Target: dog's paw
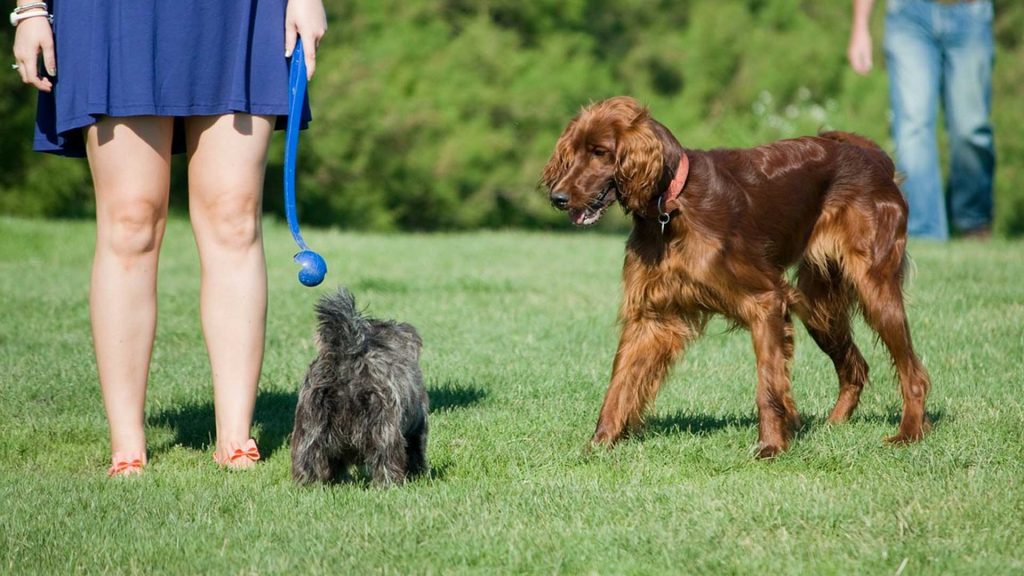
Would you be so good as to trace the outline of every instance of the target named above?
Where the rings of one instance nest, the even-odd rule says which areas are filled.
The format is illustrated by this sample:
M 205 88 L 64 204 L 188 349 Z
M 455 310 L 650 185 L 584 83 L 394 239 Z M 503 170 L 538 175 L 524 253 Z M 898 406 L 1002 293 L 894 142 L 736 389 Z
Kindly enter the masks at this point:
M 915 443 L 923 439 L 924 435 L 929 432 L 931 428 L 931 422 L 926 418 L 916 425 L 912 424 L 908 425 L 902 422 L 896 435 L 884 438 L 886 442 L 892 444 L 910 444 Z
M 919 441 L 923 438 L 924 434 L 923 430 L 919 429 L 915 430 L 905 431 L 901 429 L 896 435 L 890 436 L 885 438 L 885 442 L 891 444 L 903 445 L 915 443 Z
M 623 434 L 614 434 L 603 428 L 599 428 L 592 437 L 589 444 L 592 449 L 609 449 L 623 437 Z
M 785 452 L 787 448 L 785 445 L 770 443 L 759 442 L 756 447 L 756 457 L 760 459 L 771 459 Z

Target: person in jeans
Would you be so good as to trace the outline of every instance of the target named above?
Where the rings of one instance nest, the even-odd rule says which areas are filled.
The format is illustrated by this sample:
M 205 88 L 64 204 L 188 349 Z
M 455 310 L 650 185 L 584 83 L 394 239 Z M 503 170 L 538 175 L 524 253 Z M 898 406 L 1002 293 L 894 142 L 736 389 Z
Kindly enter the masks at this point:
M 884 46 L 889 79 L 890 104 L 893 112 L 892 134 L 894 139 L 897 168 L 907 178 L 902 186 L 910 208 L 908 228 L 909 235 L 943 241 L 949 238 L 950 226 L 964 236 L 988 237 L 991 227 L 995 158 L 992 127 L 990 123 L 991 81 L 994 53 L 992 26 L 993 8 L 991 0 L 887 0 L 886 6 Z M 875 0 L 853 0 L 852 28 L 847 55 L 853 71 L 866 75 L 872 69 L 872 41 L 868 24 Z M 937 114 L 940 100 L 944 108 L 949 139 L 949 200 L 943 190 L 936 133 Z

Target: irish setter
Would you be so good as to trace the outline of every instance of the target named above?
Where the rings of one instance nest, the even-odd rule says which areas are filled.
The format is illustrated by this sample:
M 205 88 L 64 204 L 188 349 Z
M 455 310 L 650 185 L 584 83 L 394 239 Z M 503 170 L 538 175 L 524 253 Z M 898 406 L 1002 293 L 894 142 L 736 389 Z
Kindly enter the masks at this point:
M 857 304 L 890 353 L 900 380 L 903 403 L 901 423 L 889 442 L 908 443 L 919 440 L 926 430 L 925 399 L 930 386 L 928 374 L 913 349 L 902 293 L 908 207 L 896 183 L 893 161 L 873 142 L 856 134 L 836 132 L 785 140 L 749 149 L 688 150 L 634 98 L 616 97 L 585 107 L 563 131 L 541 177 L 554 206 L 568 212 L 571 221 L 582 226 L 593 224 L 616 199 L 633 218 L 623 269 L 624 292 L 620 311 L 621 335 L 611 377 L 592 442 L 609 446 L 640 425 L 645 407 L 654 398 L 671 363 L 700 333 L 715 312 L 751 330 L 757 370 L 756 404 L 759 418 L 758 456 L 771 457 L 785 450 L 800 420 L 790 392 L 789 364 L 794 350 L 791 311 L 800 317 L 816 344 L 830 357 L 838 374 L 839 395 L 828 421 L 843 422 L 853 413 L 868 377 L 868 367 L 851 334 L 850 309 Z M 787 280 L 787 268 L 796 267 L 796 287 Z

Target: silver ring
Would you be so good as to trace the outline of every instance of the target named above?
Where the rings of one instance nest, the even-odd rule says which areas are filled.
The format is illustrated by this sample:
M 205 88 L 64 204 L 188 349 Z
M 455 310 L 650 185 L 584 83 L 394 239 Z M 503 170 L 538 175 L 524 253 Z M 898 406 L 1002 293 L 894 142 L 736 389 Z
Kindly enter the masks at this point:
M 14 70 L 18 70 L 20 67 L 20 65 L 15 63 L 16 64 L 11 64 L 11 69 Z

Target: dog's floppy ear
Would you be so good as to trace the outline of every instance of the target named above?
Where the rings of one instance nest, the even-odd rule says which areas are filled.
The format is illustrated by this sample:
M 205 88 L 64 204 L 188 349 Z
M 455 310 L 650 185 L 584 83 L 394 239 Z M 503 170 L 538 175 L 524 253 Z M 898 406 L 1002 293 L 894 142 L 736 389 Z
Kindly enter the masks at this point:
M 654 189 L 659 183 L 663 168 L 663 155 L 662 144 L 653 129 L 649 114 L 646 108 L 640 108 L 635 116 L 616 136 L 616 163 L 615 182 L 620 194 L 620 200 L 628 211 L 641 213 L 645 212 L 650 201 L 656 193 Z
M 572 144 L 572 136 L 575 132 L 580 117 L 575 117 L 567 126 L 556 142 L 555 150 L 543 170 L 541 180 L 545 188 L 552 190 L 564 176 L 571 166 L 573 161 L 574 151 Z

